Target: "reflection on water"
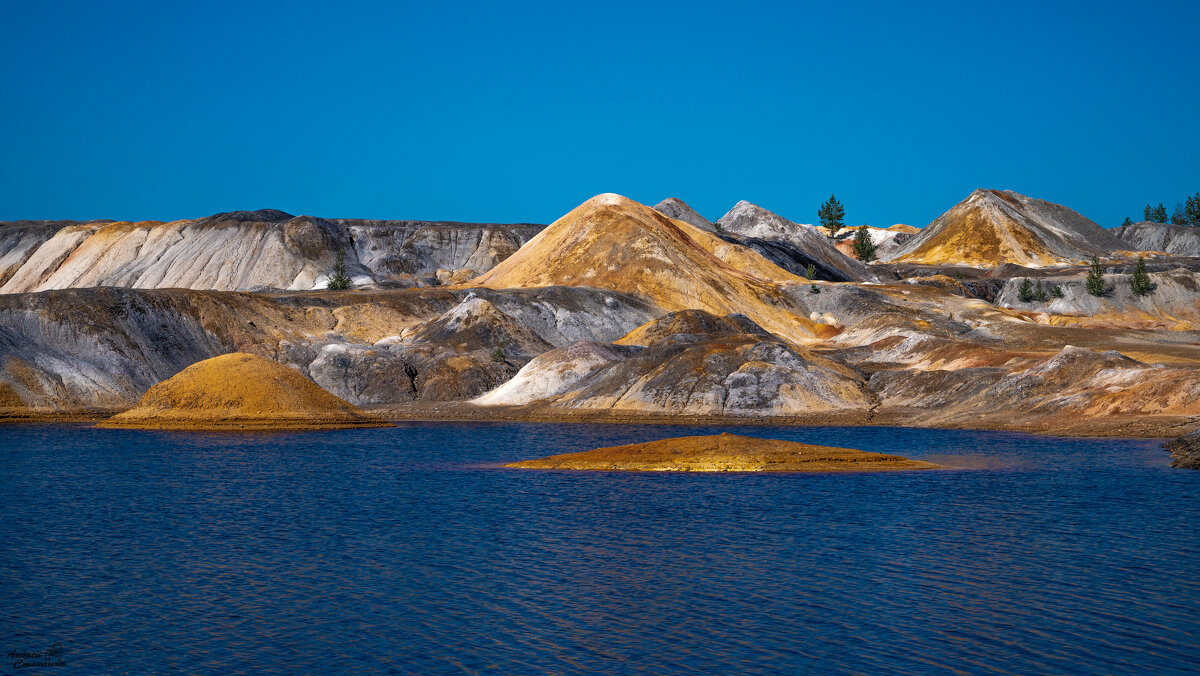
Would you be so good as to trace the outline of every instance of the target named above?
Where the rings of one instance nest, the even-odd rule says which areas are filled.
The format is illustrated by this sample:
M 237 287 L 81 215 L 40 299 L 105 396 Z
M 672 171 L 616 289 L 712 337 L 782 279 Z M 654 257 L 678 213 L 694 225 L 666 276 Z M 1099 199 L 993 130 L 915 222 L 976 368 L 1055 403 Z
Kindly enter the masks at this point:
M 0 427 L 5 479 L 0 485 L 2 652 L 62 643 L 66 673 L 220 672 L 225 673 L 429 672 L 684 673 L 707 672 L 1167 672 L 1194 669 L 1199 659 L 1200 472 L 1169 470 L 1159 442 L 1036 438 L 1004 433 L 866 428 L 719 428 L 725 431 L 900 454 L 969 469 L 908 473 L 794 474 L 705 474 L 541 472 L 499 468 L 503 462 L 718 428 L 500 424 L 408 424 L 395 429 L 246 435 L 201 435 L 46 426 Z

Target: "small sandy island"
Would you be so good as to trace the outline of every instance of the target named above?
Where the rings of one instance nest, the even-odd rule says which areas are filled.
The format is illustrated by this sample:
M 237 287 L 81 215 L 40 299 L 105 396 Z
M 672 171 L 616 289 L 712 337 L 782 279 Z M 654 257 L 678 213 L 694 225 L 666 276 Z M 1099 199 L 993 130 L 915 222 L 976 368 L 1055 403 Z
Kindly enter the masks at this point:
M 727 434 L 681 437 L 628 445 L 600 448 L 585 452 L 555 455 L 540 459 L 509 463 L 504 467 L 537 469 L 718 472 L 795 471 L 858 471 L 935 469 L 940 465 L 894 455 Z
M 231 353 L 195 363 L 174 376 L 151 387 L 134 408 L 99 423 L 97 427 L 186 430 L 316 430 L 361 427 L 383 427 L 391 424 L 365 412 L 330 393 L 299 372 L 265 358 L 245 353 Z

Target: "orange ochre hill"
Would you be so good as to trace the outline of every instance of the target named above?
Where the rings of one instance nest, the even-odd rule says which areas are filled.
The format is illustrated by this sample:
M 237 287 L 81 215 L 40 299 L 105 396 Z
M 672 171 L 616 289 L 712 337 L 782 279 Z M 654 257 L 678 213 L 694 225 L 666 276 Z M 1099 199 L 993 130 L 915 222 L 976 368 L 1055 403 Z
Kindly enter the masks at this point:
M 1064 206 L 1022 195 L 1010 190 L 979 189 L 931 223 L 885 258 L 889 262 L 941 265 L 946 264 L 992 267 L 1010 263 L 1030 267 L 1052 266 L 1087 261 L 1094 255 L 1105 256 L 1122 246 L 1120 240 L 1087 218 Z
M 540 459 L 508 463 L 505 467 L 531 469 L 653 471 L 732 472 L 782 471 L 858 471 L 935 469 L 939 465 L 888 454 L 726 434 L 683 437 L 612 447 L 606 447 L 584 452 L 556 455 Z
M 366 413 L 323 389 L 303 374 L 265 358 L 245 353 L 230 353 L 195 363 L 174 376 L 151 387 L 134 408 L 101 422 L 98 427 L 188 430 L 309 430 L 391 426 L 386 421 Z
M 741 312 L 774 334 L 800 342 L 812 339 L 824 329 L 807 318 L 788 311 L 779 291 L 780 284 L 802 284 L 807 281 L 787 272 L 748 247 L 732 244 L 691 224 L 672 219 L 647 206 L 616 194 L 603 194 L 591 198 L 544 229 L 510 257 L 466 285 L 498 289 L 531 288 L 553 286 L 585 286 L 631 293 L 652 301 L 663 310 L 703 309 L 719 316 Z

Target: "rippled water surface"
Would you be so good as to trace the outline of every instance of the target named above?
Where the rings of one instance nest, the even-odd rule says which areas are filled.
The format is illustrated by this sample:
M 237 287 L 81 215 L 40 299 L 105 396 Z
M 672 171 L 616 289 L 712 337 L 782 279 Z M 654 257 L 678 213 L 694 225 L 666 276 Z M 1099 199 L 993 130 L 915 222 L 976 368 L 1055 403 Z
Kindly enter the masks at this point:
M 1169 469 L 1159 442 L 1039 438 L 1003 433 L 867 428 L 723 428 L 508 424 L 409 424 L 393 429 L 290 434 L 206 435 L 46 426 L 0 426 L 4 478 L 0 485 L 0 624 L 3 654 L 61 644 L 66 665 L 28 673 L 729 673 L 779 672 L 950 673 L 1177 673 L 1200 669 L 1200 473 Z M 971 469 L 907 473 L 835 474 L 694 474 L 546 472 L 502 469 L 500 462 L 682 434 L 725 431 L 904 454 Z

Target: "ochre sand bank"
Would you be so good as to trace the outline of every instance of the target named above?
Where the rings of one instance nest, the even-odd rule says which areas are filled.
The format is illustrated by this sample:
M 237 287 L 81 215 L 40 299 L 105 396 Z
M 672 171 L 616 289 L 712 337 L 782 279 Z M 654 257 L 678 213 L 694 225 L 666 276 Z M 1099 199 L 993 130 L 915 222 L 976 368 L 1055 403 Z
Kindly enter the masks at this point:
M 509 463 L 505 467 L 530 469 L 717 472 L 800 471 L 858 471 L 935 469 L 939 465 L 888 454 L 726 434 L 715 435 L 681 437 L 551 456 L 545 458 Z

